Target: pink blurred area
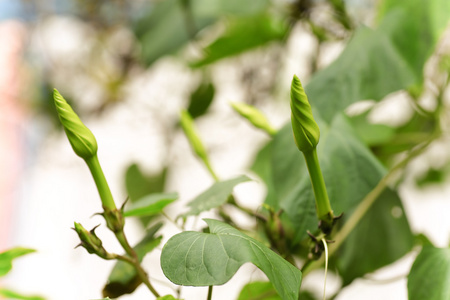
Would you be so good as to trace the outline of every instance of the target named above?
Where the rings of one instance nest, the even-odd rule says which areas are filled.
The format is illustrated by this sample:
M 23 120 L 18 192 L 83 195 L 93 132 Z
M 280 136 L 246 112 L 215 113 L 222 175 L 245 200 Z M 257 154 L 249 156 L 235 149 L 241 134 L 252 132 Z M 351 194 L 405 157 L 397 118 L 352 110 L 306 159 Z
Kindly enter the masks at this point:
M 8 20 L 0 23 L 0 139 L 0 251 L 12 246 L 11 244 L 11 230 L 10 226 L 12 219 L 15 202 L 18 198 L 17 191 L 17 187 L 23 166 L 24 156 L 24 147 L 23 126 L 26 116 L 24 104 L 24 87 L 26 84 L 26 72 L 24 68 L 23 58 L 26 41 L 27 32 L 24 24 L 13 20 Z

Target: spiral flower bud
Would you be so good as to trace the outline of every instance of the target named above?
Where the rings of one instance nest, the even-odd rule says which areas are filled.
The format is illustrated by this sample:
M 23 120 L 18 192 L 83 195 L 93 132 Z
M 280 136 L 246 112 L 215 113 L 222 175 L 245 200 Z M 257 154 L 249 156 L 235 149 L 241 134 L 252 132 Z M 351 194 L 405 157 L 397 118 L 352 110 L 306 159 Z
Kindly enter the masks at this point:
M 75 153 L 82 158 L 86 160 L 96 155 L 98 148 L 97 142 L 94 136 L 90 130 L 84 125 L 78 116 L 67 102 L 55 88 L 53 95 L 56 108 L 61 122 L 63 126 L 69 141 Z
M 308 152 L 316 148 L 320 137 L 320 131 L 318 126 L 313 117 L 312 110 L 307 97 L 298 76 L 294 75 L 291 86 L 290 99 L 291 97 L 291 119 L 295 142 L 299 150 L 303 152 Z

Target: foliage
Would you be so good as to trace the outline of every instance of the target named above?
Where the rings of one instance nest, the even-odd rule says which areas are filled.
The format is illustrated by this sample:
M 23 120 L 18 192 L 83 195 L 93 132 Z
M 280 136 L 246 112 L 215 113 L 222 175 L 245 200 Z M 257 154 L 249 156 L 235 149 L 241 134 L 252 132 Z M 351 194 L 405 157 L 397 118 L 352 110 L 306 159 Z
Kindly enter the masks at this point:
M 181 286 L 171 295 L 159 295 L 152 274 L 145 271 L 142 264 L 144 257 L 160 245 L 163 236 L 157 234 L 165 222 L 174 224 L 181 232 L 170 237 L 161 252 L 161 269 L 172 284 L 183 286 L 208 286 L 208 300 L 212 299 L 213 286 L 226 284 L 244 263 L 250 262 L 261 270 L 270 281 L 248 282 L 239 293 L 238 300 L 265 299 L 314 299 L 313 295 L 301 287 L 301 280 L 312 271 L 323 267 L 325 249 L 329 250 L 330 264 L 342 281 L 342 285 L 332 298 L 337 297 L 342 288 L 422 247 L 408 275 L 408 299 L 448 300 L 450 296 L 449 281 L 450 259 L 449 248 L 436 248 L 429 242 L 424 246 L 419 243 L 411 227 L 398 188 L 411 161 L 419 156 L 446 133 L 443 127 L 448 104 L 444 100 L 450 81 L 449 54 L 435 50 L 450 19 L 450 2 L 446 0 L 382 0 L 376 9 L 376 25 L 365 26 L 346 10 L 351 1 L 299 1 L 179 0 L 165 0 L 140 8 L 141 14 L 128 23 L 135 38 L 136 47 L 120 57 L 123 66 L 118 81 L 109 82 L 107 94 L 113 99 L 131 76 L 129 72 L 133 67 L 151 70 L 170 55 L 199 78 L 186 93 L 185 107 L 166 129 L 168 144 L 165 153 L 170 153 L 171 139 L 182 130 L 192 150 L 214 181 L 211 186 L 187 203 L 185 211 L 177 211 L 173 218 L 165 212 L 183 196 L 167 191 L 166 181 L 174 167 L 170 157 L 162 159 L 160 172 L 145 174 L 139 164 L 131 164 L 126 172 L 125 183 L 130 203 L 117 208 L 97 157 L 96 139 L 64 98 L 55 90 L 57 112 L 75 152 L 86 161 L 99 191 L 104 210 L 101 214 L 123 250 L 123 254 L 111 253 L 104 249 L 89 252 L 105 259 L 117 260 L 103 290 L 103 296 L 114 298 L 132 292 L 143 283 L 156 299 L 180 299 Z M 276 129 L 262 111 L 267 97 L 249 93 L 247 103 L 232 103 L 234 110 L 257 129 L 266 132 L 267 143 L 256 153 L 251 171 L 264 183 L 267 193 L 259 209 L 251 209 L 242 204 L 234 192 L 236 186 L 255 179 L 246 175 L 224 180 L 217 175 L 208 147 L 196 126 L 207 117 L 214 118 L 215 101 L 223 88 L 215 72 L 221 66 L 241 62 L 245 56 L 275 53 L 275 57 L 283 57 L 299 27 L 315 39 L 317 49 L 310 61 L 311 74 L 294 75 L 291 88 L 291 105 L 292 121 Z M 402 92 L 408 98 L 412 114 L 402 125 L 373 124 L 369 116 L 395 92 Z M 138 218 L 146 229 L 144 238 L 133 247 L 128 243 L 124 225 L 130 218 Z M 275 58 L 266 92 L 273 98 L 285 98 L 281 104 L 287 106 L 288 93 L 279 93 L 280 66 Z M 334 42 L 346 45 L 338 57 L 325 68 L 318 64 L 324 44 Z M 442 181 L 450 168 L 432 169 L 416 182 L 420 185 Z M 259 62 L 254 70 L 242 70 L 246 90 L 252 90 L 261 66 Z M 197 217 L 212 213 L 216 219 L 204 219 L 208 226 L 201 231 L 185 230 Z M 371 107 L 362 113 L 350 114 L 347 108 L 363 100 L 371 100 Z M 432 55 L 443 67 L 432 74 L 423 70 Z M 12 258 L 23 252 L 18 251 L 8 260 L 0 261 L 0 276 L 9 272 Z M 433 109 L 424 109 L 420 100 L 429 94 L 436 105 Z M 94 235 L 98 245 L 102 242 L 93 232 L 79 229 L 86 243 Z M 315 12 L 328 13 L 328 22 L 321 22 Z M 102 112 L 114 101 L 106 100 L 95 112 Z M 240 211 L 253 225 L 242 222 L 234 211 Z M 309 78 L 303 89 L 300 79 Z
M 0 277 L 7 275 L 12 269 L 12 264 L 13 260 L 24 255 L 35 252 L 35 250 L 21 247 L 16 247 L 0 253 Z M 2 287 L 0 287 L 0 296 L 4 297 L 8 299 L 29 300 L 45 300 L 45 298 L 38 296 L 34 296 L 24 295 L 15 291 Z

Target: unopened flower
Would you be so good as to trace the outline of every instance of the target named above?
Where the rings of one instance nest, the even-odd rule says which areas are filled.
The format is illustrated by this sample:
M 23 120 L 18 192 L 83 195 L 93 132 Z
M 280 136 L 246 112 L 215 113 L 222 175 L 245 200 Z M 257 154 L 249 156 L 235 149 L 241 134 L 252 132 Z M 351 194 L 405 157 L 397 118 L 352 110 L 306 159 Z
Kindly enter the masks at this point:
M 97 142 L 94 136 L 90 130 L 86 127 L 72 108 L 55 88 L 53 93 L 55 105 L 61 122 L 63 126 L 69 141 L 75 153 L 82 158 L 86 160 L 96 155 L 98 148 Z
M 291 97 L 291 120 L 295 142 L 299 150 L 303 152 L 308 152 L 316 148 L 320 137 L 320 131 L 318 126 L 313 117 L 312 110 L 307 97 L 298 76 L 294 75 L 291 86 L 290 99 Z

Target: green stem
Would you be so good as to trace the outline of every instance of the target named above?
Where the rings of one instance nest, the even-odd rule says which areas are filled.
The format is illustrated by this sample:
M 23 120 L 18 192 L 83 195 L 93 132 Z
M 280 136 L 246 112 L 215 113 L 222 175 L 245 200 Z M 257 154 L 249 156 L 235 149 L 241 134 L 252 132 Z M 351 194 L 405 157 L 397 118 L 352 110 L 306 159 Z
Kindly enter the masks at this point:
M 95 182 L 104 208 L 107 208 L 111 210 L 115 210 L 116 206 L 111 192 L 99 162 L 97 155 L 95 155 L 85 160 L 86 164 L 87 164 Z
M 212 296 L 213 286 L 210 286 L 209 285 L 208 290 L 207 300 L 211 300 L 212 298 Z
M 140 264 L 140 262 L 136 252 L 134 250 L 130 245 L 123 231 L 118 231 L 120 232 L 115 233 L 117 239 L 123 248 L 126 252 L 131 258 L 131 260 L 124 260 L 126 261 L 133 265 L 139 277 L 142 281 L 148 288 L 156 298 L 160 297 L 159 293 L 158 293 L 150 282 L 146 272 L 145 271 Z
M 203 161 L 206 167 L 210 174 L 216 182 L 220 181 L 219 177 L 217 175 L 213 169 L 209 161 L 210 160 L 206 158 L 202 158 Z
M 316 201 L 316 209 L 318 218 L 328 226 L 331 228 L 333 220 L 333 214 L 327 192 L 323 176 L 320 167 L 316 147 L 311 151 L 303 152 L 309 173 Z

